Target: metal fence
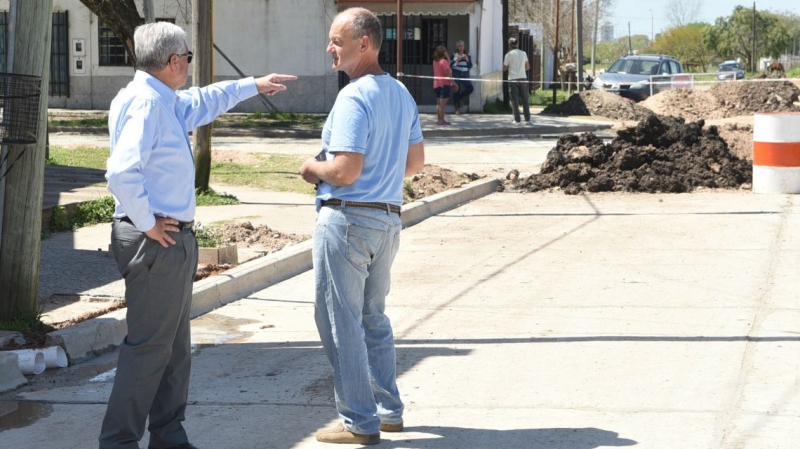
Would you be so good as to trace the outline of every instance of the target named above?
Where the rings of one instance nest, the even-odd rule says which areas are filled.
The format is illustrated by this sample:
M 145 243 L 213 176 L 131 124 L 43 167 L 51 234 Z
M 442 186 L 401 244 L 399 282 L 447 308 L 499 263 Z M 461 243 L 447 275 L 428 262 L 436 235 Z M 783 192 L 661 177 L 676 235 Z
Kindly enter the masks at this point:
M 41 77 L 4 73 L 0 73 L 0 144 L 35 144 L 38 136 L 39 113 L 41 89 Z
M 717 79 L 718 73 L 681 73 L 683 74 L 661 75 L 655 75 L 650 77 L 650 94 L 651 96 L 666 90 L 677 89 L 681 89 L 706 90 L 711 88 L 715 85 L 724 82 L 736 82 L 732 80 L 721 80 Z

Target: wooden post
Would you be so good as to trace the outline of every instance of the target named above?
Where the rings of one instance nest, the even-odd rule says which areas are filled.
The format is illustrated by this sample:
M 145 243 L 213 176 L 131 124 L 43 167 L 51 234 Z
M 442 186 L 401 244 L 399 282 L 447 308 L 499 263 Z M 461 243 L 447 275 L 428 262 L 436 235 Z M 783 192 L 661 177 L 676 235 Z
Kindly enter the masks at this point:
M 155 21 L 153 4 L 153 0 L 143 0 L 143 10 L 145 17 L 145 23 L 154 23 Z
M 403 23 L 403 0 L 397 0 L 397 6 L 396 35 L 396 40 L 397 46 L 396 50 L 397 54 L 397 59 L 396 63 L 397 67 L 396 73 L 398 80 L 403 72 L 403 65 L 402 61 L 403 55 L 403 35 L 402 31 Z
M 213 83 L 213 0 L 193 0 L 192 7 L 192 38 L 194 50 L 193 69 L 193 85 L 201 87 Z M 195 163 L 195 189 L 206 193 L 209 189 L 211 162 L 211 139 L 213 123 L 198 128 L 193 131 L 192 140 Z
M 558 73 L 559 71 L 559 6 L 560 0 L 555 0 L 555 19 L 554 46 L 553 79 L 554 83 L 551 83 L 552 91 L 552 104 L 557 104 L 557 88 L 555 82 L 559 77 Z
M 577 36 L 576 54 L 577 82 L 578 83 L 576 91 L 579 92 L 583 89 L 583 83 L 584 79 L 583 74 L 583 0 L 576 0 L 576 14 L 577 28 L 576 32 Z
M 3 208 L 3 222 L 1 239 L 0 267 L 0 319 L 12 319 L 28 314 L 35 314 L 38 310 L 37 301 L 40 260 L 44 166 L 48 94 L 53 0 L 26 0 L 11 3 L 15 8 L 15 23 L 10 24 L 15 34 L 9 45 L 16 49 L 13 66 L 8 69 L 9 73 L 38 76 L 42 78 L 36 145 L 6 145 L 9 161 L 16 161 L 5 177 L 6 182 L 2 204 Z
M 502 0 L 502 32 L 501 55 L 505 55 L 510 49 L 508 45 L 508 41 L 510 37 L 509 32 L 509 0 Z M 510 108 L 509 86 L 507 82 L 508 78 L 508 72 L 503 70 L 502 75 L 503 82 L 502 85 L 502 95 L 504 108 Z

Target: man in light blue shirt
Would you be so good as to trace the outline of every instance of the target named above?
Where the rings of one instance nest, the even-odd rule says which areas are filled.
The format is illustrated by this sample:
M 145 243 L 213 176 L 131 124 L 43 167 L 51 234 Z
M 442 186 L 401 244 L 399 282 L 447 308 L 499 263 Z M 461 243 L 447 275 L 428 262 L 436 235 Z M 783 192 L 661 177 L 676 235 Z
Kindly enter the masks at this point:
M 324 349 L 334 371 L 335 402 L 341 420 L 336 426 L 316 432 L 317 441 L 330 443 L 373 444 L 380 443 L 380 432 L 400 432 L 403 428 L 403 406 L 396 383 L 396 357 L 391 325 L 384 311 L 390 284 L 390 270 L 399 246 L 403 178 L 419 171 L 424 163 L 423 140 L 416 103 L 404 86 L 381 69 L 378 60 L 382 37 L 380 21 L 372 12 L 362 8 L 350 8 L 336 16 L 331 26 L 327 51 L 332 57 L 334 70 L 344 71 L 352 82 L 340 91 L 322 132 L 323 152 L 316 158 L 310 158 L 300 167 L 300 173 L 306 181 L 317 185 L 317 207 L 319 212 L 313 237 L 312 255 L 315 272 L 315 319 Z
M 205 87 L 176 91 L 186 83 L 192 55 L 187 46 L 185 32 L 173 23 L 160 22 L 139 26 L 134 33 L 137 68 L 134 78 L 113 100 L 109 111 L 110 157 L 107 163 L 108 188 L 115 198 L 111 251 L 125 280 L 128 334 L 120 347 L 115 379 L 99 439 L 101 449 L 138 449 L 148 417 L 151 449 L 192 448 L 182 424 L 186 408 L 191 359 L 190 348 L 190 315 L 193 279 L 198 265 L 197 244 L 192 228 L 195 211 L 194 175 L 195 171 L 188 131 L 208 123 L 240 102 L 260 93 L 274 94 L 286 89 L 280 82 L 297 78 L 293 76 L 273 74 L 264 77 L 221 82 Z

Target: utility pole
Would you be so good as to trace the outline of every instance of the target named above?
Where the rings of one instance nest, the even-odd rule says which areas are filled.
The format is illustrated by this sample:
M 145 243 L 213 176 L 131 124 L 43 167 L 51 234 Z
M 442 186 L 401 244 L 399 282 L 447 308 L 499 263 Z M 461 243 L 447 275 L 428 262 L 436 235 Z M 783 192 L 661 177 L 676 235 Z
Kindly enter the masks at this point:
M 396 33 L 396 37 L 397 47 L 396 51 L 397 55 L 397 71 L 396 69 L 398 80 L 401 75 L 403 68 L 402 69 L 403 47 L 403 35 L 402 31 L 403 21 L 403 0 L 397 0 L 397 8 Z
M 593 39 L 591 57 L 592 63 L 592 77 L 596 77 L 596 55 L 597 39 L 599 23 L 600 8 L 599 8 L 601 0 L 595 0 L 595 17 L 593 33 Z
M 756 4 L 754 1 L 753 6 L 753 23 L 752 28 L 753 26 L 752 35 L 752 51 L 751 64 L 753 72 L 758 71 L 757 61 L 756 56 Z
M 143 10 L 145 17 L 145 23 L 154 23 L 155 21 L 154 11 L 153 4 L 152 0 L 143 0 Z
M 192 38 L 194 50 L 193 69 L 193 86 L 203 87 L 213 83 L 213 0 L 192 0 Z M 195 129 L 192 135 L 192 141 L 195 164 L 195 189 L 206 193 L 209 189 L 211 161 L 211 139 L 213 122 Z
M 509 30 L 509 0 L 502 0 L 502 34 L 501 53 L 499 54 L 505 55 L 508 50 Z M 504 108 L 510 108 L 509 97 L 509 87 L 507 82 L 508 78 L 508 72 L 503 70 L 502 75 L 503 82 L 502 85 L 503 102 Z
M 7 68 L 9 74 L 41 77 L 41 91 L 39 96 L 36 141 L 34 145 L 5 144 L 2 152 L 9 162 L 3 169 L 5 185 L 0 203 L 3 209 L 0 260 L 0 318 L 8 320 L 28 315 L 34 316 L 38 310 L 37 299 L 39 278 L 44 177 L 46 129 L 50 59 L 53 0 L 11 0 L 9 4 L 9 14 L 12 19 L 9 24 L 9 53 L 14 55 Z M 4 108 L 4 114 L 14 115 L 14 109 Z
M 576 90 L 578 93 L 582 90 L 584 78 L 583 77 L 583 4 L 583 0 L 576 0 L 577 39 L 577 49 L 576 62 L 578 86 Z
M 555 0 L 555 13 L 554 52 L 553 81 L 551 84 L 552 90 L 552 104 L 556 104 L 557 100 L 557 85 L 556 81 L 558 77 L 559 63 L 559 6 L 560 0 Z

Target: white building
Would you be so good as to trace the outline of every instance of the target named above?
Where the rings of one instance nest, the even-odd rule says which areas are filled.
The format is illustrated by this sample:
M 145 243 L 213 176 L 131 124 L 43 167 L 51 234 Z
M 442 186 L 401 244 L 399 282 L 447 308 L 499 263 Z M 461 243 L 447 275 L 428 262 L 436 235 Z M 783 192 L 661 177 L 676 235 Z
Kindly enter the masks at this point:
M 396 74 L 396 0 L 355 1 L 351 0 L 215 0 L 213 11 L 213 29 L 214 43 L 222 53 L 246 75 L 261 75 L 275 72 L 299 75 L 299 79 L 291 84 L 289 94 L 269 98 L 276 108 L 285 112 L 328 112 L 346 78 L 331 70 L 331 57 L 325 52 L 330 24 L 337 12 L 352 6 L 363 6 L 373 11 L 380 17 L 385 33 L 380 63 L 388 73 Z M 502 0 L 448 0 L 442 1 L 404 0 L 403 81 L 423 110 L 435 104 L 432 80 L 431 50 L 441 43 L 453 50 L 458 39 L 464 40 L 473 59 L 472 77 L 490 80 L 502 80 Z M 117 92 L 129 82 L 134 73 L 123 45 L 103 23 L 78 0 L 54 0 L 49 107 L 80 109 L 106 109 Z M 153 0 L 156 20 L 169 20 L 186 30 L 191 49 L 191 0 Z M 492 99 L 502 92 L 500 82 L 476 82 L 470 104 L 473 110 L 481 110 L 487 98 Z M 4 72 L 8 24 L 9 0 L 0 0 L 0 69 Z M 236 70 L 220 53 L 214 52 L 214 80 L 236 79 L 240 77 Z M 257 97 L 240 104 L 235 110 L 243 112 L 264 111 L 265 107 Z M 140 15 L 144 17 L 141 0 L 136 0 Z

